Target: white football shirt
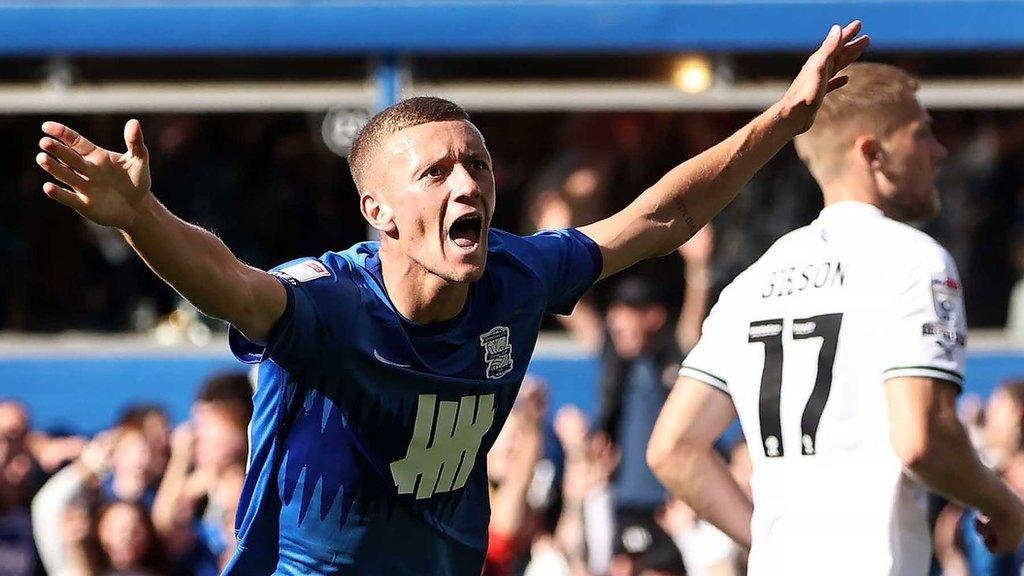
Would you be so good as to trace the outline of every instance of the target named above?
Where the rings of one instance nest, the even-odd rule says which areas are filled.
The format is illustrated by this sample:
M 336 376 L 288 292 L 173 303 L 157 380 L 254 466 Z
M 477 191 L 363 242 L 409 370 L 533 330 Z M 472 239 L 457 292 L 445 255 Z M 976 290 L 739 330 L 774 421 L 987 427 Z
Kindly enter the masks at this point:
M 884 381 L 897 376 L 926 376 L 962 385 L 966 326 L 957 268 L 946 250 L 925 234 L 886 217 L 876 207 L 858 202 L 843 202 L 826 207 L 814 222 L 784 236 L 725 289 L 704 325 L 701 340 L 684 362 L 681 372 L 730 394 L 751 452 L 754 512 L 749 572 L 751 576 L 853 575 L 860 576 L 920 576 L 927 574 L 931 548 L 923 490 L 906 475 L 890 442 Z

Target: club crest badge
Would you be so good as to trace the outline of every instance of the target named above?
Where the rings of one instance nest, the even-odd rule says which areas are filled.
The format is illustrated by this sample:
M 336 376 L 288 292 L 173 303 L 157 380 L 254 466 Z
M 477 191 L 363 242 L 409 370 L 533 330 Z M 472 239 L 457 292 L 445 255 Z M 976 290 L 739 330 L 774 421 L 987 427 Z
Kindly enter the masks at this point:
M 509 329 L 504 326 L 497 326 L 480 336 L 480 341 L 484 351 L 484 360 L 487 364 L 486 375 L 487 379 L 499 379 L 513 369 L 512 347 L 510 342 Z

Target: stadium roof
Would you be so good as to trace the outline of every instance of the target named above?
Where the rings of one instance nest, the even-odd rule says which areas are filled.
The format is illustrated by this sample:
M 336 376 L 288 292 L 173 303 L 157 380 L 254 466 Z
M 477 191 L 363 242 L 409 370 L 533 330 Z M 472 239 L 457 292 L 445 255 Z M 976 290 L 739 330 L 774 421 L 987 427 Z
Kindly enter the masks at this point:
M 292 1 L 191 2 L 162 0 L 107 2 L 50 1 L 10 2 L 0 5 L 0 55 L 235 54 L 407 54 L 625 52 L 665 52 L 687 50 L 758 51 L 804 50 L 820 41 L 829 24 L 862 18 L 877 50 L 1014 50 L 1024 48 L 1024 0 L 889 0 L 855 1 L 812 0 L 794 1 L 766 0 L 673 1 L 665 0 L 550 0 Z

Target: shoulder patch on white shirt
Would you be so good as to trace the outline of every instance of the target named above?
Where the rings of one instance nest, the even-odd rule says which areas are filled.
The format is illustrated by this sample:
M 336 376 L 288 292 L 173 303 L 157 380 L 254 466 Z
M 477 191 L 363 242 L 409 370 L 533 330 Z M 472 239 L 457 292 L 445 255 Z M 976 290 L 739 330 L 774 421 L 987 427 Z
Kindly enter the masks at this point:
M 306 282 L 331 275 L 330 270 L 319 261 L 315 260 L 308 260 L 300 263 L 287 266 L 274 274 L 294 282 Z
M 931 286 L 936 315 L 940 320 L 950 323 L 956 323 L 961 305 L 960 301 L 961 293 L 961 288 L 959 283 L 954 277 L 946 275 L 932 275 Z
M 959 282 L 951 276 L 943 274 L 932 275 L 932 290 L 937 294 L 942 294 L 948 296 L 959 296 L 961 287 Z

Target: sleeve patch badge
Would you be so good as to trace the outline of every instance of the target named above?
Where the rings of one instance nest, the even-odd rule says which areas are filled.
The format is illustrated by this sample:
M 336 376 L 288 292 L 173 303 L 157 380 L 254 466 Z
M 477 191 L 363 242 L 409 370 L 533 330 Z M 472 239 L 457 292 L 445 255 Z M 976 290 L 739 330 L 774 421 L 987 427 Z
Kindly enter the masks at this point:
M 940 275 L 938 276 L 933 276 L 931 285 L 933 292 L 950 296 L 959 296 L 961 288 L 960 284 L 955 278 Z
M 309 260 L 288 266 L 276 272 L 276 275 L 292 282 L 293 284 L 297 282 L 306 282 L 331 275 L 329 269 L 320 262 L 316 260 Z
M 942 323 L 930 322 L 922 325 L 922 335 L 927 336 L 935 337 L 935 342 L 942 350 L 947 359 L 952 360 L 955 351 L 962 348 L 966 345 L 966 335 L 958 331 L 955 325 L 951 323 Z
M 940 275 L 932 277 L 931 287 L 935 309 L 938 318 L 946 322 L 954 322 L 958 319 L 957 317 L 961 292 L 961 284 L 954 278 L 949 276 Z
M 922 335 L 929 336 L 936 336 L 942 341 L 947 343 L 952 346 L 963 347 L 966 343 L 966 336 L 958 331 L 955 326 L 950 325 L 946 325 L 939 323 L 930 322 L 922 325 Z

